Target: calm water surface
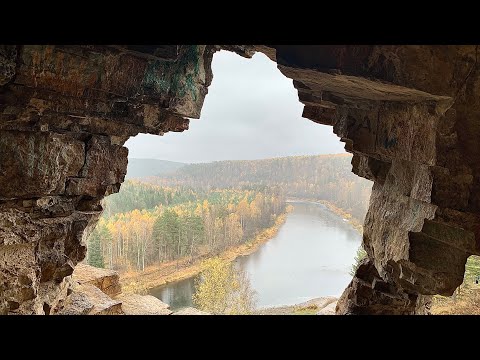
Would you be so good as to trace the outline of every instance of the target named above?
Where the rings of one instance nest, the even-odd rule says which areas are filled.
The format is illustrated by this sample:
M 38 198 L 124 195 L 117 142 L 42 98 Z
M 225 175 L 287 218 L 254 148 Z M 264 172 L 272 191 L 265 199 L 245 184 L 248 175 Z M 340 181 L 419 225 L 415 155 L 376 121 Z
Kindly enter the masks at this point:
M 236 260 L 237 265 L 245 269 L 249 276 L 253 288 L 257 293 L 257 307 L 261 308 L 281 305 L 290 305 L 306 301 L 312 298 L 330 295 L 339 296 L 351 280 L 349 272 L 357 250 L 361 242 L 361 235 L 341 218 L 331 212 L 320 204 L 304 202 L 290 202 L 294 207 L 293 211 L 288 214 L 285 224 L 281 227 L 276 236 L 261 247 L 254 253 Z M 149 293 L 169 304 L 173 310 L 192 305 L 191 297 L 194 291 L 194 277 L 164 286 L 152 289 Z

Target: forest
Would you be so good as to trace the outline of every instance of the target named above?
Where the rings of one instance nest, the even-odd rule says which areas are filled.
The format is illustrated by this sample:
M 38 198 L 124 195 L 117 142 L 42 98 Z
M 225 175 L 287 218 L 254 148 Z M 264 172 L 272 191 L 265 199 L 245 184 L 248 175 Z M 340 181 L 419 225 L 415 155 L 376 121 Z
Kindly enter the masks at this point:
M 351 154 L 336 154 L 334 155 L 298 156 L 257 160 L 223 161 L 208 163 L 188 164 L 168 174 L 147 177 L 143 180 L 159 185 L 169 187 L 188 186 L 196 189 L 235 188 L 247 188 L 253 186 L 262 186 L 266 188 L 274 186 L 281 188 L 287 197 L 293 197 L 314 200 L 326 200 L 347 212 L 362 222 L 367 211 L 372 186 L 372 182 L 359 177 L 351 172 Z
M 175 169 L 162 163 L 156 164 L 156 176 L 148 176 L 126 181 L 122 186 L 120 192 L 107 197 L 103 202 L 104 213 L 97 226 L 88 239 L 87 263 L 95 266 L 112 268 L 121 271 L 143 271 L 146 267 L 185 258 L 193 259 L 205 255 L 213 256 L 230 247 L 245 243 L 263 230 L 272 226 L 278 216 L 285 212 L 287 198 L 298 198 L 312 200 L 325 200 L 349 213 L 361 222 L 366 214 L 372 183 L 351 173 L 351 154 L 303 156 L 243 161 L 222 161 L 210 163 L 175 165 Z
M 261 190 L 253 188 L 240 190 L 234 189 L 216 189 L 195 191 L 189 188 L 167 188 L 128 180 L 122 187 L 122 191 L 104 204 L 106 211 L 88 240 L 88 249 L 87 260 L 90 265 L 115 269 L 122 272 L 131 270 L 142 271 L 148 266 L 187 257 L 193 259 L 199 255 L 215 255 L 229 247 L 241 244 L 249 240 L 262 230 L 271 226 L 277 217 L 285 211 L 286 203 L 282 190 L 275 187 Z

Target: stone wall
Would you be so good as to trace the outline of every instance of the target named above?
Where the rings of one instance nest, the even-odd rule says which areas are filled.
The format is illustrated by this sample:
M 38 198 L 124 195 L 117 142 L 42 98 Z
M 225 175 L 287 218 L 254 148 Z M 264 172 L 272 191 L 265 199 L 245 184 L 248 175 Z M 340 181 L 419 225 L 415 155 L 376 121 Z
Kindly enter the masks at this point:
M 374 181 L 370 205 L 365 221 L 363 242 L 369 258 L 361 267 L 338 303 L 337 313 L 386 313 L 411 314 L 428 312 L 429 296 L 435 294 L 449 295 L 462 283 L 466 259 L 470 254 L 480 254 L 480 222 L 478 201 L 479 193 L 478 188 L 480 149 L 476 140 L 480 134 L 480 122 L 476 116 L 479 104 L 478 95 L 477 46 L 321 46 L 316 50 L 290 46 L 277 48 L 276 56 L 281 72 L 294 80 L 300 99 L 305 105 L 304 116 L 322 124 L 332 125 L 336 134 L 346 143 L 345 149 L 354 154 L 352 164 L 354 173 Z
M 188 128 L 188 117 L 198 117 L 207 89 L 212 77 L 210 67 L 212 52 L 204 46 L 172 46 L 160 47 L 151 55 L 126 48 L 101 46 L 2 46 L 0 50 L 0 125 L 0 313 L 24 313 L 42 314 L 56 307 L 57 303 L 67 295 L 69 277 L 76 264 L 85 257 L 86 250 L 85 241 L 100 216 L 102 209 L 100 202 L 103 197 L 118 191 L 126 173 L 128 150 L 122 145 L 128 138 L 141 132 L 161 135 L 169 131 L 182 131 Z
M 69 288 L 69 275 L 85 255 L 85 240 L 101 214 L 100 200 L 107 195 L 118 191 L 126 173 L 127 149 L 122 146 L 128 138 L 141 132 L 155 134 L 188 129 L 189 118 L 198 118 L 212 75 L 210 66 L 213 53 L 222 47 L 246 57 L 259 50 L 278 63 L 279 70 L 292 81 L 304 106 L 303 117 L 331 126 L 353 155 L 352 172 L 375 182 L 364 228 L 364 244 L 368 257 L 338 302 L 337 313 L 380 313 L 411 314 L 428 312 L 430 294 L 450 295 L 462 281 L 466 259 L 470 254 L 480 254 L 480 119 L 480 86 L 476 46 L 276 46 L 232 45 L 210 46 L 153 45 L 149 46 L 0 46 L 0 313 L 45 313 L 64 299 Z

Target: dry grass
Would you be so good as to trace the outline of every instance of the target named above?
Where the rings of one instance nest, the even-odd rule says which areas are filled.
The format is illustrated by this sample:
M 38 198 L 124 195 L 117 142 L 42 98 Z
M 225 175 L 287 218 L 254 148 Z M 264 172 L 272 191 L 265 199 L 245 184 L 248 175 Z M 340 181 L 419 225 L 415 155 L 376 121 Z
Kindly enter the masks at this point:
M 480 257 L 473 255 L 468 258 L 465 268 L 466 269 L 463 283 L 457 290 L 452 297 L 434 296 L 431 312 L 432 314 L 445 315 L 480 315 L 480 284 L 476 284 L 475 280 L 480 274 Z
M 462 286 L 460 293 L 455 296 L 450 297 L 436 296 L 434 298 L 431 313 L 437 315 L 480 315 L 480 285 L 470 285 L 468 286 Z
M 293 310 L 293 315 L 316 315 L 316 313 L 320 310 L 317 305 L 313 304 L 308 306 L 295 308 L 294 312 Z

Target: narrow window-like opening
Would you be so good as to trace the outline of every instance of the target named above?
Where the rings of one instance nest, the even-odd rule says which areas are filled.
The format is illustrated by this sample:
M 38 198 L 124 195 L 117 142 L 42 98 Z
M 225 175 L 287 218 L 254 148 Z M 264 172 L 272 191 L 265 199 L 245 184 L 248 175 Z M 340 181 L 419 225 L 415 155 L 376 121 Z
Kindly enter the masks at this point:
M 480 256 L 472 255 L 468 257 L 465 267 L 465 271 L 463 283 L 457 288 L 452 296 L 448 297 L 437 295 L 435 295 L 433 299 L 432 314 L 439 315 L 480 315 Z

